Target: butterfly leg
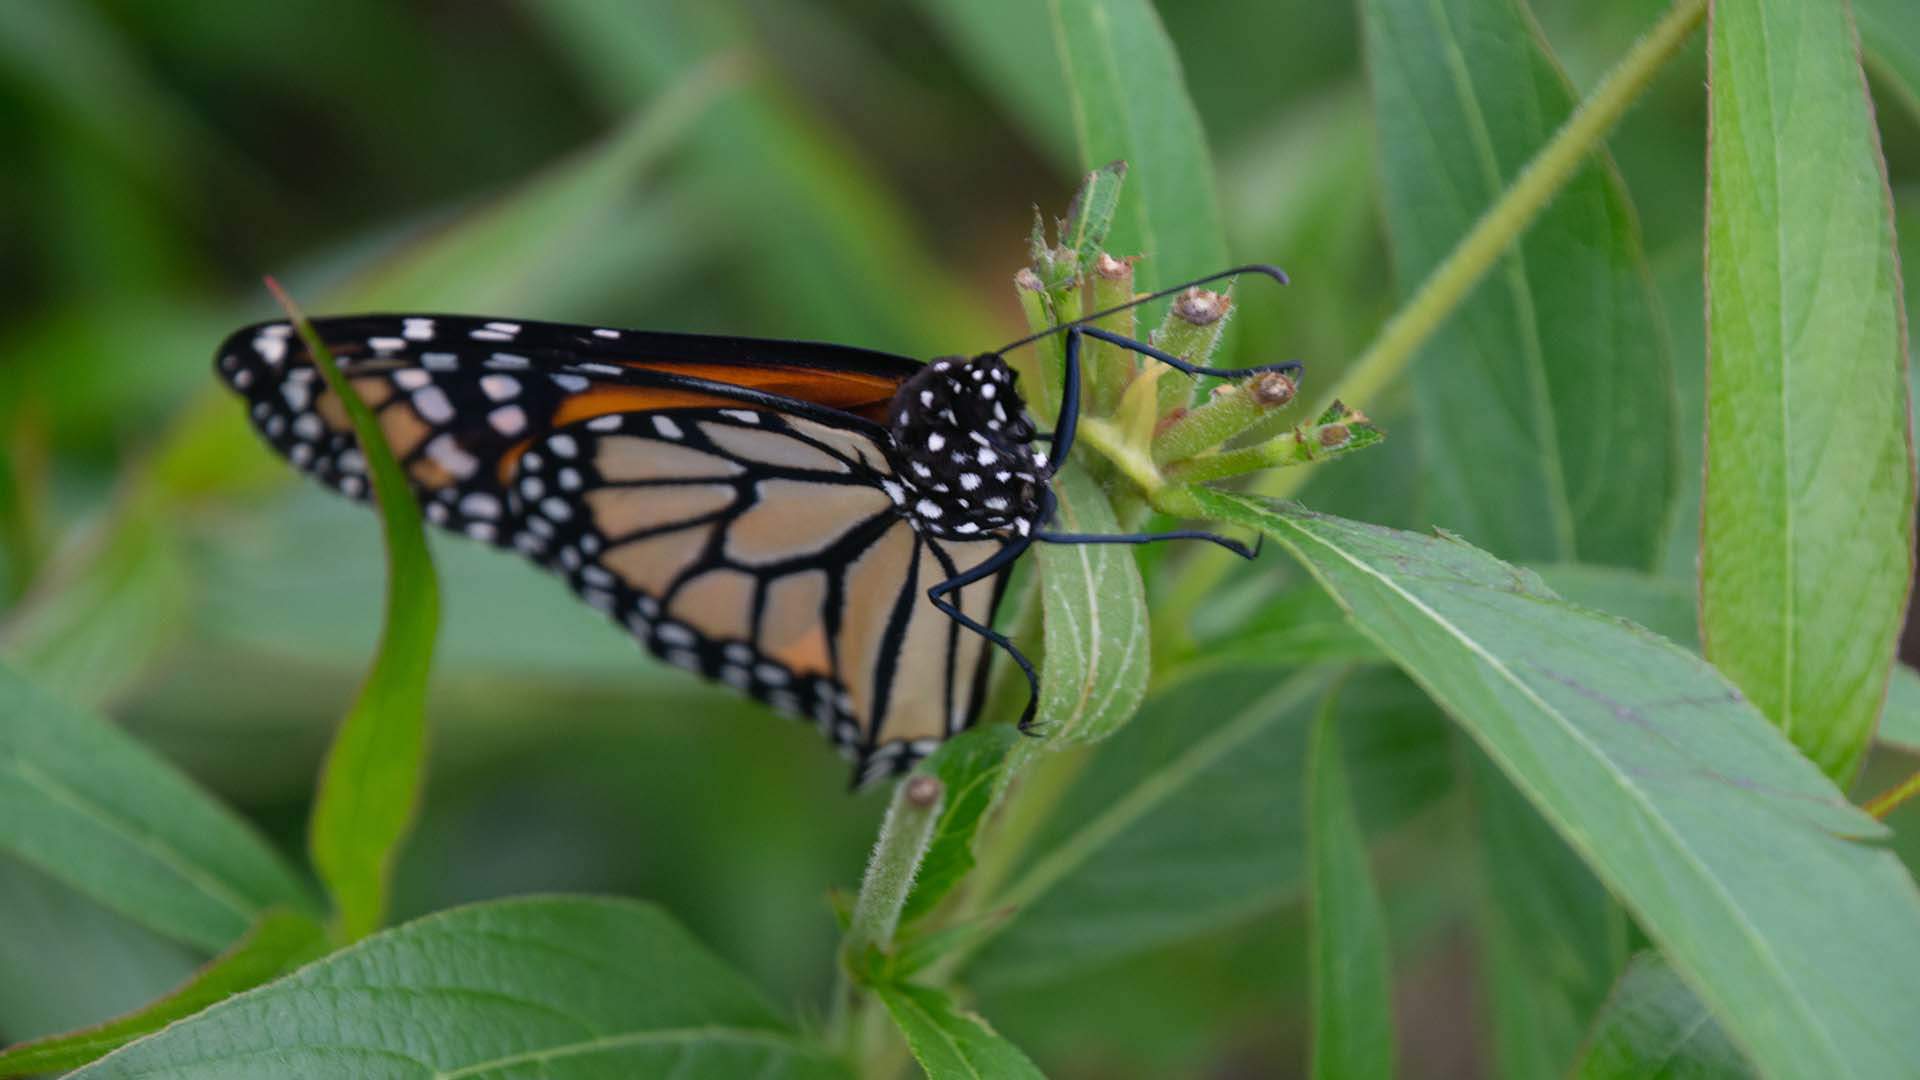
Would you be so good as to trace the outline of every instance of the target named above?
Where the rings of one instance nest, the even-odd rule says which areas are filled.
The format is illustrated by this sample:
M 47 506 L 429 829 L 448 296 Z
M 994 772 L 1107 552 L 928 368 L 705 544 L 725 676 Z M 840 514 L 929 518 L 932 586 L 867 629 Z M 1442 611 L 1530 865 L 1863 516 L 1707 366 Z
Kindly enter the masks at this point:
M 1033 665 L 1009 638 L 967 615 L 947 598 L 949 594 L 999 573 L 1016 560 L 1031 546 L 1032 539 L 1023 537 L 1008 544 L 980 564 L 932 586 L 927 591 L 928 599 L 940 610 L 965 628 L 978 634 L 1007 653 L 1021 670 L 1029 685 L 1029 700 L 1019 720 L 1019 726 L 1024 732 L 1032 725 L 1037 709 L 1039 681 Z
M 1301 361 L 1289 361 L 1252 367 L 1231 369 L 1211 368 L 1193 364 L 1144 342 L 1093 326 L 1087 326 L 1070 333 L 1069 341 L 1076 334 L 1084 334 L 1161 362 L 1192 377 L 1204 375 L 1225 378 L 1242 378 L 1272 372 L 1280 372 L 1296 377 L 1305 369 Z
M 1033 538 L 1038 541 L 1059 544 L 1141 544 L 1171 540 L 1201 540 L 1216 544 L 1243 558 L 1251 560 L 1259 554 L 1263 540 L 1259 540 L 1251 547 L 1230 538 L 1201 530 L 1175 530 L 1159 533 L 1099 534 L 1062 533 L 1042 530 L 1034 533 Z

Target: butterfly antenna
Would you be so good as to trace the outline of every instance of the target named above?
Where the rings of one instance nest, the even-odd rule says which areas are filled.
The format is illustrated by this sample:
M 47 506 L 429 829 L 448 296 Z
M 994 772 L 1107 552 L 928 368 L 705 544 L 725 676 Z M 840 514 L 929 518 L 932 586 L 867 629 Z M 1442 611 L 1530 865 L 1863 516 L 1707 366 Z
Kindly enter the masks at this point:
M 1279 267 L 1269 264 L 1247 264 L 1214 273 L 1177 285 L 1136 297 L 1124 303 L 1067 322 L 1063 322 L 1015 341 L 995 351 L 1002 353 L 1120 312 L 1206 284 L 1245 273 L 1254 273 L 1270 278 L 1282 285 L 1289 284 L 1289 277 Z

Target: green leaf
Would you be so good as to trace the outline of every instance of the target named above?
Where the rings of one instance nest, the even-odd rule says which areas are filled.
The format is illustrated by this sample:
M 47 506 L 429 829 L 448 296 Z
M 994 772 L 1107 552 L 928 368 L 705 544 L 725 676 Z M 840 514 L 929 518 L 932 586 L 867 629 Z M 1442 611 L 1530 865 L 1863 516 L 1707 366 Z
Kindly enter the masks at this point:
M 1519 1080 L 1561 1074 L 1573 1058 L 1624 960 L 1627 921 L 1620 909 L 1571 848 L 1542 819 L 1482 752 L 1469 748 L 1466 777 L 1480 841 L 1484 883 L 1479 923 L 1483 981 L 1498 1075 Z
M 0 1051 L 0 1077 L 69 1070 L 84 1065 L 122 1046 L 236 994 L 262 984 L 322 954 L 325 936 L 318 922 L 306 915 L 280 909 L 266 912 L 241 939 L 167 995 L 128 1015 L 79 1031 L 46 1037 Z
M 1710 29 L 1711 119 L 1708 249 L 1708 436 L 1700 574 L 1704 652 L 1802 751 L 1842 783 L 1852 776 L 1872 736 L 1901 624 L 1911 571 L 1914 477 L 1907 427 L 1906 359 L 1888 190 L 1845 5 L 1766 0 L 1715 7 Z
M 1890 682 L 1878 733 L 1879 742 L 1920 756 L 1920 673 L 1905 664 L 1895 666 Z
M 335 905 L 336 934 L 351 942 L 379 928 L 386 915 L 392 863 L 419 804 L 425 753 L 425 695 L 439 621 L 439 589 L 415 497 L 371 411 L 347 383 L 312 326 L 281 296 L 310 355 L 337 399 L 344 404 L 367 462 L 387 551 L 388 578 L 381 644 L 351 709 L 341 724 L 324 762 L 309 829 L 309 845 L 314 865 Z
M 780 337 L 852 340 L 913 355 L 955 351 L 961 343 L 993 337 L 991 320 L 941 258 L 921 244 L 900 201 L 842 137 L 802 104 L 802 98 L 768 73 L 778 65 L 758 62 L 742 12 L 726 4 L 687 5 L 664 0 L 560 0 L 527 9 L 582 71 L 591 90 L 622 113 L 663 93 L 694 70 L 721 57 L 744 55 L 757 73 L 722 95 L 685 147 L 684 189 L 714 214 L 720 235 L 746 246 L 751 256 L 741 267 L 750 299 L 780 323 Z
M 1079 167 L 1071 108 L 1062 91 L 1065 84 L 1059 52 L 1051 35 L 1031 31 L 1035 18 L 1032 0 L 973 0 L 958 4 L 945 0 L 919 0 L 915 7 L 945 36 L 954 52 L 974 69 L 976 81 L 1001 102 L 1001 111 L 1012 122 L 1024 128 L 1037 149 L 1068 174 Z
M 1850 0 L 1866 65 L 1897 95 L 1901 104 L 1916 119 L 1920 119 L 1920 35 L 1914 32 L 1913 12 L 1907 0 Z
M 266 986 L 239 995 L 119 1051 L 73 1076 L 90 1080 L 164 1074 L 182 1079 L 241 1076 L 474 1077 L 485 1075 L 561 1075 L 582 1078 L 672 1075 L 690 1080 L 741 1077 L 845 1077 L 841 1065 L 780 1021 L 754 988 L 653 906 L 624 901 L 554 897 L 482 903 L 438 914 L 374 936 Z
M 1633 957 L 1596 1024 L 1574 1075 L 1582 1080 L 1730 1080 L 1755 1076 L 1753 1069 L 1696 996 L 1657 953 L 1643 952 Z
M 1448 536 L 1428 537 L 1354 523 L 1245 497 L 1204 491 L 1197 496 L 1213 517 L 1262 530 L 1286 546 L 1351 612 L 1358 623 L 1457 720 L 1619 899 L 1765 1070 L 1783 1075 L 1883 1077 L 1920 1060 L 1920 1028 L 1911 1023 L 1910 973 L 1920 969 L 1920 891 L 1891 852 L 1861 841 L 1884 838 L 1887 830 L 1854 807 L 1710 666 L 1664 639 L 1558 600 L 1534 577 Z M 1781 867 L 1792 867 L 1794 888 L 1780 888 Z
M 978 726 L 947 742 L 915 769 L 941 779 L 946 796 L 942 812 L 902 913 L 903 926 L 932 911 L 974 866 L 973 842 L 995 797 L 1012 748 L 1023 737 L 1009 724 Z
M 1576 564 L 1549 564 L 1530 567 L 1557 594 L 1576 603 L 1628 619 L 1690 649 L 1697 649 L 1698 627 L 1694 588 L 1691 582 L 1627 569 Z
M 292 872 L 248 825 L 179 772 L 100 717 L 61 703 L 0 665 L 0 847 L 117 912 L 172 939 L 213 951 L 231 944 L 264 910 L 277 905 L 306 906 L 312 903 Z
M 1148 620 L 1140 572 L 1131 551 L 1122 545 L 1037 545 L 1035 549 L 1044 615 L 1045 662 L 1042 669 L 1038 717 L 1040 734 L 1054 745 L 1096 741 L 1114 733 L 1130 719 L 1144 697 L 1150 670 Z M 1070 462 L 1054 478 L 1059 503 L 1054 528 L 1067 532 L 1112 534 L 1122 531 L 1104 493 L 1082 468 Z
M 4 1038 L 26 1040 L 81 1028 L 139 1008 L 186 980 L 212 951 L 166 938 L 10 855 L 0 854 L 0 949 L 0 1018 L 4 1018 Z
M 33 594 L 0 636 L 0 653 L 18 670 L 61 699 L 96 706 L 112 701 L 135 685 L 147 673 L 157 653 L 172 637 L 171 631 L 187 619 L 191 596 L 176 525 L 149 505 L 130 505 L 91 539 L 94 549 L 71 566 L 71 574 Z
M 1309 582 L 1294 586 L 1262 607 L 1252 618 L 1228 635 L 1206 641 L 1199 649 L 1196 662 L 1229 666 L 1253 666 L 1292 667 L 1327 662 L 1383 663 L 1384 659 L 1376 647 L 1347 620 L 1341 610 L 1321 589 Z
M 1155 694 L 1138 720 L 1099 748 L 1030 848 L 1033 854 L 986 907 L 1012 912 L 968 971 L 971 982 L 984 988 L 1043 983 L 1259 917 L 1302 898 L 1306 877 L 1305 783 L 1309 719 L 1329 677 L 1322 671 L 1281 672 L 1270 666 L 1236 669 L 1193 667 Z M 1361 820 L 1375 831 L 1404 822 L 1442 797 L 1453 784 L 1447 727 L 1423 695 L 1397 672 L 1382 667 L 1349 678 L 1341 698 L 1349 736 L 1346 756 Z
M 1124 160 L 1117 160 L 1088 172 L 1068 209 L 1062 243 L 1074 252 L 1076 265 L 1084 269 L 1105 249 L 1105 243 L 1119 205 L 1121 191 L 1128 167 Z
M 1339 743 L 1338 688 L 1329 691 L 1315 720 L 1308 750 L 1306 807 L 1313 1016 L 1312 1075 L 1330 1078 L 1393 1077 L 1394 1038 L 1386 927 L 1368 863 L 1368 847 L 1354 807 Z
M 945 993 L 929 987 L 900 984 L 881 984 L 874 989 L 907 1039 L 910 1049 L 930 1080 L 1016 1080 L 1043 1077 L 1040 1071 L 1018 1048 L 1000 1036 L 978 1015 L 960 1010 Z
M 1227 255 L 1211 159 L 1200 118 L 1189 96 L 1176 51 L 1149 0 L 1048 0 L 1045 13 L 1066 78 L 1066 90 L 1082 168 L 1090 170 L 1117 159 L 1128 162 L 1131 197 L 1116 221 L 1107 245 L 1111 251 L 1144 253 L 1137 288 L 1163 287 L 1226 267 Z
M 638 110 L 597 145 L 585 149 L 419 244 L 408 245 L 353 279 L 328 300 L 339 309 L 510 310 L 526 307 L 528 293 L 554 275 L 560 262 L 579 259 L 581 250 L 599 243 L 629 209 L 633 191 L 670 151 L 681 145 L 741 77 L 735 65 L 714 62 L 695 70 Z
M 1574 175 L 1519 242 L 1427 345 L 1413 371 L 1428 453 L 1433 519 L 1506 558 L 1652 567 L 1661 546 L 1675 484 L 1675 393 L 1668 346 L 1663 338 L 1632 206 L 1611 161 L 1601 154 Z M 1425 279 L 1571 113 L 1574 95 L 1521 0 L 1366 0 L 1363 9 L 1387 222 L 1396 276 L 1406 291 Z

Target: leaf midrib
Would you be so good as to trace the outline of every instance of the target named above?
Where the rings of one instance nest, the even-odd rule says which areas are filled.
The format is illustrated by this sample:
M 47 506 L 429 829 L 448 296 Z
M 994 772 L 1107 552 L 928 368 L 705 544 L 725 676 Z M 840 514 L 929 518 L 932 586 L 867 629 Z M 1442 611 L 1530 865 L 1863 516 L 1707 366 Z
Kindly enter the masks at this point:
M 1474 639 L 1388 577 L 1324 539 L 1238 497 L 1227 496 L 1242 507 L 1280 523 L 1331 552 L 1357 570 L 1386 587 L 1485 662 L 1504 681 L 1516 689 L 1565 732 L 1589 750 L 1595 760 L 1607 766 L 1602 772 L 1641 809 L 1645 819 L 1672 842 L 1684 865 L 1691 867 L 1731 912 L 1745 915 L 1745 911 L 1725 889 L 1722 883 L 1682 840 L 1640 787 L 1619 771 L 1577 726 L 1544 699 Z M 1820 1034 L 1830 1062 L 1845 1062 L 1824 1026 L 1820 1025 L 1778 960 L 1764 935 L 1746 918 L 1733 920 L 1743 936 L 1755 945 L 1755 955 L 1778 976 L 1778 985 L 1788 991 L 1784 996 L 1808 1023 L 1807 1028 Z M 1476 738 L 1487 752 L 1505 765 L 1508 778 L 1537 797 L 1539 793 L 1522 770 L 1512 767 L 1512 762 L 1498 748 Z M 1606 864 L 1595 858 L 1585 836 L 1574 831 L 1560 834 L 1596 869 Z M 1410 669 L 1407 673 L 1427 688 L 1427 679 Z
M 104 830 L 123 839 L 178 875 L 210 900 L 250 921 L 261 910 L 241 893 L 194 863 L 176 848 L 162 841 L 155 834 L 135 830 L 80 792 L 22 759 L 15 757 L 9 763 L 12 771 L 23 783 L 91 821 Z
M 762 1045 L 798 1056 L 825 1060 L 830 1057 L 823 1049 L 794 1037 L 767 1030 L 709 1025 L 607 1035 L 472 1063 L 450 1070 L 439 1070 L 432 1073 L 433 1080 L 459 1080 L 493 1070 L 648 1045 L 693 1044 L 704 1042 L 724 1042 Z

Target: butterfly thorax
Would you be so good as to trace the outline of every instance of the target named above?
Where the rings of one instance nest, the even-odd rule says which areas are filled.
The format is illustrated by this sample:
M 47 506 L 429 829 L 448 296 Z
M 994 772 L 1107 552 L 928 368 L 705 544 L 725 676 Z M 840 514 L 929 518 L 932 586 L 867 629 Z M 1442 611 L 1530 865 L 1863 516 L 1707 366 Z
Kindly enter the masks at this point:
M 905 487 L 903 511 L 923 531 L 941 536 L 973 536 L 1030 532 L 1039 513 L 1042 467 L 1031 446 L 1035 433 L 1016 388 L 1013 372 L 999 355 L 986 353 L 969 360 L 957 357 L 938 358 L 901 386 L 890 407 L 891 435 L 901 458 L 899 476 Z

